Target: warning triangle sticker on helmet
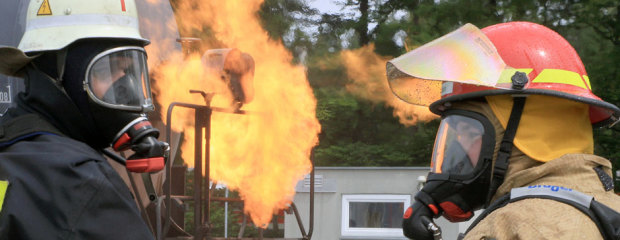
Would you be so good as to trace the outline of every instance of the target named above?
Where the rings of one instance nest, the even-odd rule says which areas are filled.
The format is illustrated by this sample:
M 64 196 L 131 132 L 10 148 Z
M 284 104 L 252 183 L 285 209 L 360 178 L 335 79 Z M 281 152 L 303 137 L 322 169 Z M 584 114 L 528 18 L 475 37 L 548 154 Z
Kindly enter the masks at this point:
M 52 15 L 51 6 L 50 8 L 49 0 L 44 0 L 40 7 L 39 8 L 38 13 L 37 11 L 37 16 L 46 15 Z

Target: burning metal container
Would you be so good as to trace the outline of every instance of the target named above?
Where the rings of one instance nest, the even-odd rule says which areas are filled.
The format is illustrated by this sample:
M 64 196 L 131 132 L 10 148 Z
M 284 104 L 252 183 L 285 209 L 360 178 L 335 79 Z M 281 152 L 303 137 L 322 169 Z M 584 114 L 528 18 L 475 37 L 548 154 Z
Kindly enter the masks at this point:
M 160 181 L 167 178 L 174 182 L 170 164 L 166 169 L 166 175 L 157 180 L 152 175 L 156 202 L 171 209 L 158 208 L 160 216 L 153 223 L 157 236 L 164 238 L 169 230 L 175 227 L 168 217 L 174 205 L 173 200 L 203 202 L 194 209 L 195 223 L 199 223 L 196 239 L 209 238 L 209 180 L 225 183 L 232 190 L 238 191 L 244 203 L 244 213 L 259 227 L 269 222 L 274 212 L 290 207 L 295 185 L 306 174 L 312 171 L 310 156 L 311 149 L 318 141 L 320 126 L 315 114 L 316 100 L 305 76 L 305 68 L 291 64 L 291 55 L 281 43 L 271 41 L 256 17 L 261 1 L 204 1 L 184 0 L 176 1 L 174 12 L 167 0 L 144 0 L 137 4 L 145 7 L 139 13 L 152 11 L 147 19 L 141 19 L 141 28 L 152 43 L 146 47 L 149 57 L 149 67 L 153 76 L 154 95 L 159 106 L 161 123 L 167 126 L 173 154 L 176 159 L 182 159 L 195 174 L 193 184 L 201 183 L 192 196 L 173 195 L 169 185 L 163 188 L 166 194 L 162 195 Z M 189 38 L 179 38 L 179 31 L 195 33 L 208 28 L 216 41 L 199 41 Z M 175 140 L 175 133 L 181 133 L 183 139 Z M 180 17 L 175 19 L 173 13 Z

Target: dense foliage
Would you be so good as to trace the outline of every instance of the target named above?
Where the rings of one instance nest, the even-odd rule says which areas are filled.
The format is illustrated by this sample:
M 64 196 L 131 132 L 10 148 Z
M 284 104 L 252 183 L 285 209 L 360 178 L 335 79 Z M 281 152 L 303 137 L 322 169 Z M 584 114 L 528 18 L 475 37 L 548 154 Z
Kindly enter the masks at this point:
M 405 127 L 393 118 L 390 109 L 385 105 L 370 102 L 347 92 L 345 86 L 353 80 L 348 79 L 345 68 L 338 58 L 340 51 L 359 48 L 372 43 L 377 54 L 394 57 L 444 34 L 468 22 L 480 27 L 507 21 L 529 21 L 539 23 L 557 31 L 571 43 L 581 56 L 590 78 L 594 93 L 610 103 L 620 106 L 620 2 L 616 0 L 444 0 L 333 0 L 340 8 L 339 14 L 321 13 L 308 7 L 308 2 L 299 0 L 266 0 L 260 14 L 264 26 L 275 40 L 283 41 L 296 57 L 295 61 L 303 63 L 308 67 L 308 77 L 318 100 L 317 115 L 322 125 L 320 143 L 315 149 L 315 164 L 322 166 L 398 166 L 427 165 L 437 124 L 421 122 L 415 126 Z M 595 129 L 595 153 L 614 161 L 614 172 L 620 164 L 620 147 L 617 143 L 619 132 L 617 125 L 615 129 Z
M 317 166 L 428 166 L 435 134 L 438 124 L 437 120 L 427 122 L 421 121 L 412 126 L 404 126 L 394 117 L 391 107 L 385 103 L 368 100 L 348 91 L 346 86 L 354 81 L 347 74 L 347 69 L 340 56 L 343 51 L 358 49 L 373 44 L 375 53 L 387 57 L 395 57 L 468 23 L 481 27 L 508 21 L 529 21 L 539 23 L 557 31 L 569 41 L 580 55 L 585 65 L 595 94 L 612 104 L 620 105 L 620 1 L 614 0 L 330 0 L 337 4 L 337 12 L 324 13 L 310 7 L 309 0 L 265 0 L 258 14 L 264 27 L 274 41 L 281 41 L 293 54 L 295 63 L 307 66 L 307 75 L 317 99 L 317 116 L 322 126 L 319 145 L 314 148 L 314 159 Z M 595 129 L 595 154 L 608 158 L 614 163 L 614 174 L 620 165 L 620 127 Z M 215 232 L 222 232 L 223 208 L 215 203 L 212 215 Z M 212 42 L 214 46 L 224 45 L 212 38 L 209 29 L 205 28 L 202 32 L 181 33 L 182 36 L 194 36 Z M 232 203 L 229 216 L 239 221 L 241 205 Z M 232 224 L 229 230 L 233 236 L 239 229 L 239 224 Z M 189 225 L 193 219 L 189 210 L 187 218 Z M 254 231 L 248 235 L 257 236 Z

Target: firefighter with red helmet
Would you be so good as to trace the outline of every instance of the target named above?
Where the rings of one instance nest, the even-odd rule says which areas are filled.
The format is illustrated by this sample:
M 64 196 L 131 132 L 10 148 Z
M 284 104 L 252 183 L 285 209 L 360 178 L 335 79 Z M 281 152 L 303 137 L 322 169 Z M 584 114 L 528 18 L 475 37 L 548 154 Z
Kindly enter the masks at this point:
M 481 30 L 470 24 L 390 61 L 387 65 L 388 80 L 393 93 L 403 100 L 412 104 L 429 106 L 431 111 L 442 117 L 434 146 L 430 172 L 426 184 L 415 196 L 414 204 L 405 211 L 402 232 L 411 239 L 433 239 L 440 232 L 432 219 L 442 216 L 455 223 L 472 219 L 474 210 L 485 209 L 465 233 L 464 239 L 619 239 L 620 233 L 620 197 L 613 193 L 613 183 L 610 160 L 594 155 L 592 127 L 609 126 L 619 122 L 620 109 L 594 95 L 585 69 L 577 53 L 567 41 L 557 33 L 541 25 L 527 22 L 510 22 L 490 26 Z
M 9 109 L 0 120 L 0 239 L 153 239 L 153 234 L 143 220 L 131 193 L 120 177 L 103 156 L 108 155 L 126 164 L 127 170 L 137 172 L 154 172 L 163 168 L 167 144 L 157 140 L 159 132 L 148 120 L 146 112 L 153 110 L 144 45 L 150 42 L 139 34 L 136 4 L 133 0 L 119 1 L 107 0 L 91 1 L 48 0 L 20 1 L 17 8 L 11 10 L 7 1 L 0 4 L 0 19 L 16 16 L 8 22 L 18 22 L 13 26 L 4 27 L 1 31 L 11 33 L 11 28 L 25 27 L 18 47 L 0 46 L 0 73 L 21 78 L 25 84 L 25 91 L 17 96 L 15 107 Z M 135 152 L 125 161 L 106 148 L 119 151 L 131 149 Z

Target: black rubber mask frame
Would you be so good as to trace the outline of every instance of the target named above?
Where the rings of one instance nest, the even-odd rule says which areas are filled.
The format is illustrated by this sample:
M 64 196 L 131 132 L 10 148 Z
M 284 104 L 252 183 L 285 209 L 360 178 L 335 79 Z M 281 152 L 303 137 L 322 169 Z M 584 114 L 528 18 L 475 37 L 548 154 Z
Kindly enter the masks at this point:
M 503 182 L 505 176 L 509 158 L 513 147 L 512 143 L 523 111 L 526 96 L 515 96 L 511 114 L 501 144 L 496 163 L 492 164 L 496 142 L 495 130 L 489 120 L 479 113 L 456 109 L 443 112 L 442 117 L 457 114 L 471 117 L 479 120 L 486 126 L 485 131 L 488 138 L 482 145 L 478 163 L 472 172 L 466 175 L 430 173 L 424 186 L 415 196 L 413 205 L 407 209 L 403 222 L 403 234 L 412 239 L 432 239 L 432 233 L 429 229 L 430 218 L 437 218 L 442 215 L 451 222 L 461 222 L 472 218 L 475 210 L 488 206 L 491 198 Z M 487 140 L 492 139 L 492 143 Z
M 483 115 L 479 113 L 460 109 L 446 110 L 442 116 L 443 120 L 452 115 L 457 115 L 469 118 L 477 121 L 482 124 L 484 131 L 479 157 L 476 165 L 473 170 L 465 174 L 456 174 L 450 171 L 439 173 L 429 173 L 426 184 L 422 190 L 416 194 L 415 200 L 432 210 L 434 217 L 438 217 L 443 214 L 448 220 L 455 222 L 465 221 L 473 216 L 474 211 L 484 206 L 490 183 L 492 161 L 496 142 L 495 129 L 492 123 Z
M 469 168 L 474 168 L 463 173 L 459 173 L 460 171 L 451 171 L 448 169 L 433 169 L 438 166 L 432 166 L 433 170 L 431 175 L 442 175 L 439 179 L 468 184 L 473 182 L 481 173 L 484 169 L 485 162 L 490 162 L 493 158 L 496 140 L 495 137 L 495 130 L 493 124 L 483 115 L 476 112 L 458 109 L 446 110 L 442 115 L 442 124 L 445 128 L 449 126 L 445 121 L 452 118 L 458 117 L 461 119 L 467 119 L 472 120 L 481 124 L 483 129 L 482 140 L 478 159 L 470 159 L 476 162 L 475 166 L 469 166 Z M 445 139 L 440 139 L 442 133 L 438 132 L 434 147 L 433 156 L 433 164 L 437 164 L 439 162 L 446 164 L 450 164 L 447 159 L 438 159 L 440 154 L 444 156 L 437 151 L 443 151 L 443 148 L 439 148 L 438 146 L 447 145 L 456 147 L 461 146 L 460 144 L 450 143 L 444 143 Z M 451 163 L 452 165 L 456 165 L 456 163 Z M 451 130 L 445 129 L 447 131 Z
M 145 50 L 141 47 L 129 46 L 125 46 L 108 49 L 93 57 L 88 65 L 83 84 L 85 90 L 92 101 L 107 108 L 115 109 L 132 112 L 144 113 L 155 109 L 152 102 L 147 63 Z

